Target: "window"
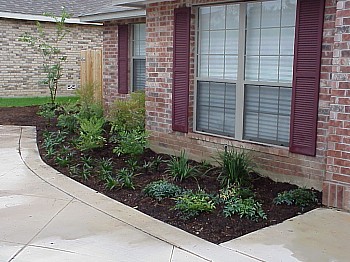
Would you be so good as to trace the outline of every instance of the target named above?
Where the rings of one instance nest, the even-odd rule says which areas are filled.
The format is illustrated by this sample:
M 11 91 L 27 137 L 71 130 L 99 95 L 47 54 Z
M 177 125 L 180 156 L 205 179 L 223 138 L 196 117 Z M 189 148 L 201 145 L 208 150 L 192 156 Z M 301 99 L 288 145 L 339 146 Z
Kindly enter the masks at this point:
M 287 146 L 289 142 L 289 132 L 291 108 L 293 62 L 294 54 L 294 38 L 296 7 L 296 0 L 273 0 L 200 7 L 198 12 L 197 81 L 196 122 L 196 130 L 241 139 Z
M 131 68 L 132 72 L 131 77 L 132 75 L 131 84 L 132 82 L 133 91 L 142 90 L 145 86 L 145 74 L 146 70 L 145 61 L 145 24 L 134 24 L 132 32 L 132 49 Z

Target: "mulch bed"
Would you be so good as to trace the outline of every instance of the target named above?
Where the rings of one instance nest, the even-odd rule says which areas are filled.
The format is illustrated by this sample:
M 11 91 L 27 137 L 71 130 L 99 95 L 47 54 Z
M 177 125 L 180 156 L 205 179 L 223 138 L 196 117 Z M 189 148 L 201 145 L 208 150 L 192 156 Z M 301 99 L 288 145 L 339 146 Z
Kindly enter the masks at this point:
M 166 171 L 167 164 L 162 163 L 156 171 L 148 172 L 141 172 L 142 174 L 135 176 L 134 182 L 136 186 L 136 190 L 120 189 L 107 190 L 104 185 L 97 176 L 93 176 L 88 180 L 84 180 L 80 177 L 72 177 L 76 180 L 106 195 L 153 217 L 191 233 L 214 243 L 221 243 L 262 228 L 268 226 L 276 224 L 292 217 L 311 210 L 319 206 L 318 204 L 304 208 L 294 206 L 278 205 L 273 204 L 273 200 L 277 195 L 280 192 L 297 188 L 296 186 L 286 183 L 277 183 L 268 178 L 261 177 L 257 174 L 252 174 L 252 188 L 256 195 L 256 199 L 261 203 L 264 210 L 267 215 L 267 220 L 260 220 L 257 222 L 235 215 L 230 218 L 225 218 L 222 213 L 223 207 L 219 205 L 215 211 L 211 213 L 204 213 L 195 218 L 187 220 L 183 220 L 179 218 L 179 213 L 173 209 L 174 203 L 174 199 L 165 199 L 160 202 L 144 195 L 142 190 L 148 183 L 168 177 Z M 37 137 L 39 150 L 44 161 L 69 177 L 69 169 L 60 167 L 51 159 L 46 159 L 44 150 L 41 145 L 43 131 L 49 128 L 51 131 L 58 130 L 54 125 L 48 126 L 48 122 L 36 114 L 38 107 L 23 107 L 19 108 L 0 108 L 0 125 L 26 125 L 37 126 Z M 218 192 L 220 186 L 214 173 L 209 172 L 206 176 L 175 183 L 187 189 L 192 189 L 196 190 L 200 188 L 210 193 Z M 118 170 L 126 166 L 124 161 L 127 157 L 118 157 L 112 152 L 113 148 L 113 144 L 108 144 L 103 149 L 95 150 L 88 153 L 93 159 L 112 158 L 113 160 L 114 169 Z M 140 165 L 145 161 L 153 160 L 159 155 L 148 149 L 137 161 Z M 321 202 L 321 192 L 316 192 L 320 204 Z M 72 164 L 78 164 L 80 158 L 76 157 Z M 164 160 L 169 159 L 168 155 L 161 155 Z

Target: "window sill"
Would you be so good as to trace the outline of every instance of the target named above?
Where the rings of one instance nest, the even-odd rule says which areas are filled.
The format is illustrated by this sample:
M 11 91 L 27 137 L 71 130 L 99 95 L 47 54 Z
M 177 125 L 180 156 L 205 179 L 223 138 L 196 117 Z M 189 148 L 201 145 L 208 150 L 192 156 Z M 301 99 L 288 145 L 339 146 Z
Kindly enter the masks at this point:
M 259 142 L 244 140 L 238 140 L 234 138 L 221 135 L 216 135 L 199 131 L 194 131 L 187 134 L 190 139 L 208 142 L 221 145 L 224 147 L 226 145 L 238 147 L 242 147 L 249 150 L 264 153 L 281 156 L 286 157 L 290 156 L 291 154 L 288 147 L 269 144 Z

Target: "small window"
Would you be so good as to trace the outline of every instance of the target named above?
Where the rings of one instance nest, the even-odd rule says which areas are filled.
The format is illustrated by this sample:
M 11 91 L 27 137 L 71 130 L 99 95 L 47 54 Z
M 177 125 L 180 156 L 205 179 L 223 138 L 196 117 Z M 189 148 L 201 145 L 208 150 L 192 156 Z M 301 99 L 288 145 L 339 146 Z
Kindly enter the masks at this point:
M 132 32 L 132 52 L 131 63 L 132 77 L 131 82 L 133 91 L 143 90 L 145 86 L 146 77 L 145 76 L 146 68 L 145 61 L 146 63 L 145 54 L 145 48 L 146 44 L 145 35 L 145 24 L 134 24 Z

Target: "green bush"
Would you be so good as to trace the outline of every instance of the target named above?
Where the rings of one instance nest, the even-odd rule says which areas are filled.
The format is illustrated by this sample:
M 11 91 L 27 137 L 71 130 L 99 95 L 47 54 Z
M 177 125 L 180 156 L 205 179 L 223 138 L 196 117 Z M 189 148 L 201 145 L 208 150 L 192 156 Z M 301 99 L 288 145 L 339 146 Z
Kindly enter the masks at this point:
M 282 204 L 292 205 L 296 205 L 301 207 L 305 207 L 314 204 L 318 202 L 317 197 L 315 192 L 307 189 L 305 188 L 300 188 L 292 190 L 283 192 L 278 194 L 278 196 L 274 199 L 274 203 L 277 205 Z
M 176 203 L 174 209 L 179 211 L 180 213 L 180 218 L 184 219 L 185 220 L 198 216 L 200 213 L 205 212 L 212 212 L 216 207 L 214 202 L 211 196 L 202 191 L 200 191 L 195 193 L 191 192 L 184 193 L 183 195 L 178 196 L 175 200 Z
M 231 187 L 220 190 L 219 197 L 219 202 L 223 203 L 224 205 L 223 213 L 225 217 L 229 217 L 237 213 L 241 218 L 246 217 L 251 220 L 257 221 L 261 218 L 262 219 L 268 219 L 260 203 L 254 199 L 255 195 L 249 188 L 245 188 L 238 186 Z
M 131 94 L 129 99 L 119 99 L 115 101 L 111 109 L 110 116 L 110 120 L 112 124 L 112 131 L 117 133 L 121 131 L 144 130 L 145 128 L 145 95 L 143 91 L 139 91 L 131 93 Z
M 164 180 L 160 180 L 151 183 L 146 186 L 143 190 L 144 194 L 147 196 L 154 198 L 159 201 L 163 199 L 164 198 L 175 197 L 179 195 L 183 192 L 182 188 L 176 185 Z
M 98 118 L 102 118 L 103 116 L 103 107 L 100 101 L 96 101 L 95 97 L 94 96 L 94 90 L 98 90 L 99 88 L 96 83 L 88 83 L 83 86 L 77 90 L 77 94 L 79 99 L 78 101 L 80 105 L 79 116 L 80 119 L 89 119 L 94 117 Z
M 217 161 L 221 169 L 220 173 L 218 177 L 223 187 L 229 187 L 233 185 L 241 185 L 247 183 L 249 178 L 249 173 L 253 171 L 253 165 L 249 154 L 243 151 L 238 151 L 232 148 L 219 153 L 218 156 Z
M 229 217 L 234 214 L 238 214 L 241 218 L 246 217 L 251 220 L 258 221 L 260 217 L 262 219 L 267 219 L 267 217 L 260 203 L 251 197 L 246 199 L 238 198 L 232 198 L 225 202 L 225 204 L 223 212 L 225 217 Z
M 133 156 L 131 157 L 135 157 L 142 154 L 147 146 L 148 144 L 148 140 L 147 142 L 148 135 L 144 130 L 136 129 L 135 130 L 129 131 L 120 131 L 119 134 L 118 145 L 113 149 L 113 153 L 117 154 L 119 156 L 123 154 L 127 154 Z
M 104 118 L 99 118 L 95 116 L 94 116 L 89 119 L 83 118 L 79 118 L 80 126 L 79 148 L 84 151 L 84 150 L 88 150 L 102 147 L 104 145 L 105 139 L 103 136 L 103 127 L 105 122 Z
M 180 156 L 178 157 L 171 156 L 171 160 L 168 161 L 168 166 L 167 171 L 173 178 L 178 180 L 181 182 L 186 179 L 190 177 L 193 177 L 198 174 L 198 172 L 195 167 L 191 167 L 186 156 L 186 155 L 185 151 L 181 151 Z
M 78 122 L 77 115 L 75 114 L 62 114 L 58 116 L 57 126 L 62 129 L 66 130 L 70 132 L 74 132 L 77 128 L 78 130 Z

